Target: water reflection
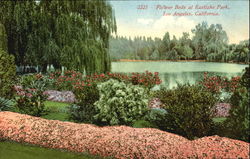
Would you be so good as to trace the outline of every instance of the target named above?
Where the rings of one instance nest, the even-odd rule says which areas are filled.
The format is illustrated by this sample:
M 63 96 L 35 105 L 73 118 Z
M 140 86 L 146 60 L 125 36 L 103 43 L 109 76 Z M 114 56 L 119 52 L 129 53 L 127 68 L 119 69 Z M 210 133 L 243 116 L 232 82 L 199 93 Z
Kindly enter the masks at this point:
M 176 84 L 178 83 L 182 84 L 187 83 L 194 84 L 195 82 L 200 81 L 203 77 L 204 72 L 207 72 L 212 75 L 216 75 L 225 76 L 229 78 L 236 76 L 242 75 L 244 68 L 248 66 L 248 65 L 235 64 L 229 63 L 204 62 L 166 62 L 161 61 L 157 62 L 112 62 L 112 71 L 115 72 L 125 73 L 138 72 L 144 72 L 147 70 L 153 72 L 159 72 L 159 75 L 162 81 L 162 85 L 170 89 L 178 85 Z M 156 87 L 156 89 L 158 88 L 160 87 Z
M 178 83 L 181 84 L 189 83 L 191 84 L 195 84 L 197 82 L 202 80 L 203 79 L 203 75 L 205 71 L 203 72 L 188 72 L 166 73 L 160 73 L 160 77 L 162 81 L 162 85 L 164 85 L 166 87 L 172 89 L 170 88 L 176 87 Z M 212 75 L 216 75 L 225 76 L 229 78 L 236 76 L 238 76 L 242 74 L 241 72 L 237 73 L 233 73 L 217 72 L 208 72 L 208 74 Z

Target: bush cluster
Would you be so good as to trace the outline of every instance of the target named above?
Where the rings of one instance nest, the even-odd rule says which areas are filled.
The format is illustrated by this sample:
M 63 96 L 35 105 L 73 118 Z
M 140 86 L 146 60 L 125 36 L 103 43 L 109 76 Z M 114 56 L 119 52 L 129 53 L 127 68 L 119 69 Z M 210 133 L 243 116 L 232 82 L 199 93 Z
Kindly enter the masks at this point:
M 77 102 L 69 107 L 69 114 L 70 118 L 77 122 L 94 123 L 94 115 L 96 115 L 96 112 L 94 104 L 98 99 L 99 101 L 99 92 L 96 84 L 92 84 L 94 85 L 89 85 L 91 86 L 86 85 L 80 88 L 75 88 L 74 91 L 73 91 L 77 100 Z
M 13 84 L 15 80 L 16 73 L 16 69 L 14 60 L 14 56 L 10 55 L 7 52 L 3 51 L 0 47 L 0 97 L 10 98 L 13 97 L 14 93 L 12 89 L 13 88 Z
M 100 95 L 100 99 L 94 104 L 97 110 L 97 114 L 95 116 L 96 119 L 99 120 L 104 123 L 110 125 L 130 125 L 135 121 L 140 119 L 144 117 L 148 111 L 148 98 L 144 88 L 130 84 L 125 84 L 124 82 L 120 82 L 112 79 L 110 80 L 99 85 L 98 84 L 98 88 Z
M 205 88 L 213 93 L 217 94 L 223 92 L 233 92 L 239 87 L 241 78 L 240 76 L 232 77 L 231 79 L 227 78 L 228 77 L 210 75 L 206 72 L 205 71 L 203 78 L 203 80 L 199 83 Z
M 11 100 L 0 97 L 0 111 L 6 111 L 11 110 L 14 104 L 13 103 Z
M 129 74 L 115 73 L 98 74 L 94 74 L 85 76 L 81 73 L 74 71 L 65 71 L 63 76 L 61 72 L 55 72 L 50 74 L 50 79 L 54 79 L 56 82 L 56 86 L 57 90 L 71 90 L 75 88 L 79 88 L 92 85 L 93 84 L 101 83 L 109 80 L 110 79 L 114 79 L 127 83 L 131 83 L 134 85 L 140 85 L 150 89 L 151 88 L 156 85 L 159 85 L 161 82 L 158 72 L 152 73 L 148 71 L 144 73 L 133 73 Z
M 220 102 L 230 103 L 229 102 L 230 98 L 232 95 L 240 86 L 241 77 L 239 76 L 237 76 L 229 78 L 228 77 L 209 74 L 206 71 L 204 74 L 203 80 L 199 82 L 199 84 L 209 91 L 216 95 L 220 98 Z
M 231 95 L 230 101 L 232 108 L 230 109 L 229 116 L 225 122 L 224 124 L 225 129 L 223 130 L 227 133 L 224 134 L 228 137 L 241 140 L 248 142 L 249 142 L 250 130 L 250 119 L 249 98 L 249 92 L 250 74 L 249 67 L 247 67 L 241 79 L 240 83 L 240 87 L 236 89 L 232 96 Z
M 16 100 L 16 106 L 17 110 L 21 113 L 27 114 L 35 116 L 40 116 L 44 114 L 46 112 L 44 103 L 46 100 L 48 95 L 44 94 L 45 88 L 45 84 L 40 81 L 33 82 L 29 87 L 28 87 L 24 88 L 16 88 L 17 95 Z
M 218 100 L 212 93 L 202 87 L 198 85 L 192 85 L 187 84 L 183 85 L 178 85 L 178 87 L 171 90 L 161 89 L 155 93 L 155 97 L 159 98 L 163 104 L 163 108 L 168 112 L 165 117 L 166 127 L 167 131 L 168 131 L 181 135 L 190 139 L 194 139 L 196 137 L 200 137 L 208 135 L 210 131 L 213 124 L 212 117 L 212 108 Z
M 102 125 L 129 125 L 135 127 L 144 127 L 157 128 L 181 135 L 190 139 L 216 134 L 246 141 L 249 139 L 249 117 L 250 113 L 248 108 L 249 102 L 249 68 L 246 68 L 245 72 L 242 77 L 237 76 L 230 79 L 219 76 L 210 76 L 204 73 L 204 79 L 200 84 L 192 85 L 188 84 L 180 85 L 173 89 L 169 90 L 165 88 L 153 92 L 153 98 L 159 98 L 162 104 L 160 108 L 148 108 L 148 101 L 150 88 L 161 83 L 157 72 L 153 73 L 147 71 L 143 73 L 122 74 L 118 73 L 96 74 L 84 76 L 80 73 L 75 71 L 66 71 L 63 76 L 61 72 L 55 72 L 47 76 L 39 74 L 22 76 L 20 83 L 25 87 L 20 90 L 16 99 L 16 106 L 20 112 L 36 116 L 40 116 L 46 112 L 44 105 L 47 96 L 43 92 L 46 88 L 53 87 L 60 90 L 71 90 L 75 95 L 77 101 L 69 107 L 69 115 L 74 121 Z M 230 111 L 230 115 L 225 122 L 217 123 L 213 123 L 213 108 L 219 100 L 219 94 L 223 91 L 230 92 L 230 102 L 232 106 Z M 0 111 L 8 109 L 8 102 L 0 98 Z
M 44 84 L 43 89 L 49 89 L 54 87 L 54 85 L 55 81 L 48 76 L 40 74 L 40 73 L 36 74 L 30 74 L 22 75 L 20 76 L 18 81 L 18 85 L 24 87 L 29 87 L 35 83 L 39 83 L 40 85 L 42 82 L 43 86 Z

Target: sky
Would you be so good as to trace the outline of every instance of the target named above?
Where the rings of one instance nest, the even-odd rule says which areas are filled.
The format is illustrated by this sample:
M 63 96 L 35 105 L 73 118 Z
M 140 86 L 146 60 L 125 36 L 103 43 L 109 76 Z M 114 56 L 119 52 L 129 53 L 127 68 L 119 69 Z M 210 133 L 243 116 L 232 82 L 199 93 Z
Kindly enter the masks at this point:
M 208 23 L 208 25 L 213 24 L 221 24 L 223 28 L 227 33 L 229 39 L 229 43 L 238 43 L 244 40 L 249 39 L 249 0 L 230 0 L 216 1 L 212 0 L 206 1 L 202 0 L 196 1 L 192 0 L 186 1 L 182 1 L 178 0 L 172 1 L 167 0 L 163 1 L 155 0 L 156 1 L 150 0 L 139 1 L 131 0 L 110 0 L 110 4 L 111 4 L 115 13 L 116 20 L 117 24 L 117 35 L 130 37 L 132 38 L 136 36 L 157 37 L 162 38 L 166 32 L 169 32 L 171 37 L 174 35 L 178 38 L 181 37 L 183 32 L 189 32 L 192 37 L 191 29 L 194 29 L 196 25 L 204 21 Z M 175 11 L 177 13 L 191 13 L 193 16 L 174 16 Z M 220 14 L 216 16 L 206 15 L 195 15 L 206 11 L 210 13 Z M 195 8 L 196 6 L 200 8 L 203 7 L 215 7 L 211 9 L 199 9 Z M 164 11 L 172 15 L 164 15 Z M 143 9 L 138 9 L 141 5 Z M 178 4 L 179 9 L 175 8 Z M 185 8 L 181 7 L 184 6 Z

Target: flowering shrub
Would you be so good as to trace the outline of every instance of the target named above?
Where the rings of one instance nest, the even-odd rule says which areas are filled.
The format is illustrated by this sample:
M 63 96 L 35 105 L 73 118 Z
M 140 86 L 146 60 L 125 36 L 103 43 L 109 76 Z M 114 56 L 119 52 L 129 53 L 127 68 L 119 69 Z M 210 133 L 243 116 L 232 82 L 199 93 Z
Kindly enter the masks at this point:
M 63 76 L 61 72 L 57 71 L 57 72 L 52 73 L 49 75 L 49 79 L 54 80 L 55 80 L 55 86 L 57 90 L 73 90 L 73 88 L 74 86 L 79 84 L 82 80 L 83 82 L 83 77 L 82 73 L 74 71 L 65 71 Z
M 162 89 L 156 92 L 154 96 L 160 99 L 163 105 L 162 107 L 168 112 L 165 117 L 165 121 L 168 131 L 184 136 L 190 139 L 194 139 L 194 137 L 200 137 L 208 135 L 211 127 L 213 123 L 212 120 L 212 109 L 218 99 L 210 92 L 206 89 L 198 85 L 192 85 L 187 84 L 183 85 L 178 85 L 178 87 L 170 90 Z
M 71 91 L 60 91 L 52 90 L 48 90 L 43 93 L 48 95 L 48 96 L 47 100 L 52 101 L 59 102 L 72 103 L 76 102 L 75 96 L 73 92 Z
M 45 88 L 43 83 L 37 81 L 33 83 L 32 83 L 28 89 L 28 87 L 24 88 L 16 87 L 17 96 L 16 101 L 16 106 L 19 112 L 35 116 L 41 116 L 44 112 L 45 114 L 45 107 L 44 102 L 46 101 L 47 97 L 47 95 L 43 93 Z
M 75 88 L 79 88 L 87 86 L 91 86 L 92 84 L 96 84 L 104 82 L 109 80 L 110 79 L 114 79 L 127 83 L 131 83 L 134 85 L 140 85 L 150 89 L 151 88 L 155 85 L 159 85 L 161 82 L 158 72 L 152 73 L 147 71 L 144 73 L 135 73 L 129 74 L 115 73 L 111 73 L 103 74 L 105 73 L 100 74 L 96 74 L 88 75 L 83 77 L 82 73 L 81 73 L 74 71 L 65 71 L 64 75 L 60 75 L 62 74 L 61 72 L 57 72 L 51 73 L 49 78 L 54 80 L 56 81 L 56 85 L 58 90 L 71 90 Z
M 130 79 L 132 83 L 132 84 L 137 85 L 141 85 L 146 87 L 150 89 L 151 88 L 156 85 L 158 85 L 162 82 L 161 81 L 158 75 L 160 74 L 157 72 L 154 73 L 154 74 L 150 72 L 146 71 L 146 72 L 141 74 L 139 73 L 132 73 L 132 75 Z
M 111 79 L 115 79 L 121 82 L 127 83 L 131 83 L 135 85 L 139 85 L 143 86 L 147 88 L 152 88 L 156 84 L 160 84 L 161 82 L 157 72 L 153 74 L 153 73 L 146 71 L 146 73 L 133 73 L 129 75 L 119 73 L 95 74 L 84 76 L 80 73 L 75 71 L 65 71 L 64 75 L 61 75 L 61 72 L 57 72 L 51 73 L 49 78 L 56 81 L 55 83 L 57 90 L 72 90 L 75 95 L 77 102 L 69 108 L 69 114 L 72 119 L 76 121 L 82 122 L 93 123 L 94 121 L 93 117 L 96 113 L 95 109 L 93 104 L 99 99 L 99 93 L 97 89 L 97 85 L 101 83 L 105 82 Z
M 214 93 L 219 93 L 223 91 L 232 92 L 234 92 L 236 90 L 239 85 L 240 80 L 240 76 L 233 77 L 229 80 L 227 77 L 215 76 L 211 76 L 206 72 L 205 71 L 203 81 L 201 81 L 201 83 L 205 88 Z
M 133 121 L 141 119 L 148 111 L 148 105 L 147 94 L 144 88 L 130 84 L 125 84 L 124 82 L 120 82 L 116 80 L 110 79 L 110 80 L 99 85 L 98 84 L 98 88 L 100 95 L 100 99 L 96 102 L 93 104 L 96 106 L 97 114 L 95 118 L 106 124 L 111 125 L 124 125 L 122 124 L 128 125 L 132 124 Z

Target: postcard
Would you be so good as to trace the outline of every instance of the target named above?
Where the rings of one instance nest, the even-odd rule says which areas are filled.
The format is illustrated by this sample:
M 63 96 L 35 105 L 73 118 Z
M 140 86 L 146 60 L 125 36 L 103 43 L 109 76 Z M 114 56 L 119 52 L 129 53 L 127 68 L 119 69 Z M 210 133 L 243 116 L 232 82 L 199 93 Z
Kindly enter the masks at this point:
M 127 159 L 230 158 L 249 158 L 250 115 L 249 104 L 250 73 L 249 64 L 249 0 L 174 0 L 21 0 L 0 0 L 0 159 L 24 159 L 109 158 Z

